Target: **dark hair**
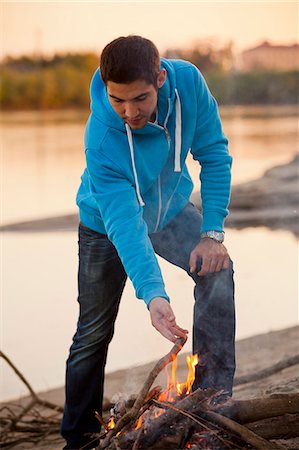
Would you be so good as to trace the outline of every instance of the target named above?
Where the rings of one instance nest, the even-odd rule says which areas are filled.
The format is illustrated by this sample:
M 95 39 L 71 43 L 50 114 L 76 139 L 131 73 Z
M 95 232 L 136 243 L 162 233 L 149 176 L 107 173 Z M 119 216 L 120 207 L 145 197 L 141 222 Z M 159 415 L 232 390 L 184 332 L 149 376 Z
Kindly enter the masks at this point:
M 149 40 L 140 36 L 131 35 L 126 37 L 120 37 L 112 41 L 103 49 L 100 60 L 100 70 L 102 79 L 107 86 L 107 81 L 112 81 L 116 83 L 130 83 L 137 80 L 143 80 L 150 84 L 157 86 L 157 79 L 160 69 L 160 58 L 158 50 L 154 44 Z

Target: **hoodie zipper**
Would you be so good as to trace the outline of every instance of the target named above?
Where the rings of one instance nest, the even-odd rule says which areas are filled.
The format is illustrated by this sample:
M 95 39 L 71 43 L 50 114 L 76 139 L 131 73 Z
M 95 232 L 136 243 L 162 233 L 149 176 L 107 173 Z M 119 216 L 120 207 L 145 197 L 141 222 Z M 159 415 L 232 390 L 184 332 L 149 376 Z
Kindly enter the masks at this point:
M 161 177 L 159 174 L 158 179 L 158 209 L 157 220 L 156 225 L 154 231 L 155 232 L 157 231 L 160 223 L 162 208 L 162 201 L 161 182 Z M 171 139 L 167 128 L 165 127 L 163 127 L 167 139 L 168 145 L 168 152 L 170 149 L 170 145 Z M 158 127 L 162 128 L 161 126 L 157 125 Z
M 170 144 L 171 140 L 170 135 L 167 128 L 165 126 L 164 128 L 168 144 L 168 152 L 170 149 Z
M 162 201 L 161 184 L 161 178 L 159 174 L 158 179 L 158 210 L 156 226 L 155 227 L 154 232 L 156 232 L 158 228 L 160 221 L 162 209 Z

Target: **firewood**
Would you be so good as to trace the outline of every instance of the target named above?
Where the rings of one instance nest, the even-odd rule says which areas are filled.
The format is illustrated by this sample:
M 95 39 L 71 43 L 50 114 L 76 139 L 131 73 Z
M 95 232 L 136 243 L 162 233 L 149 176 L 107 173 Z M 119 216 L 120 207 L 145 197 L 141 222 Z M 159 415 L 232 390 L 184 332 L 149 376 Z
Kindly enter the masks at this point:
M 0 357 L 2 357 L 9 365 L 24 384 L 25 384 L 29 391 L 32 398 L 32 402 L 30 404 L 30 408 L 37 404 L 54 410 L 59 412 L 63 412 L 63 408 L 60 406 L 46 400 L 40 398 L 35 392 L 28 381 L 26 379 L 23 374 L 19 371 L 9 358 L 1 351 L 0 352 Z M 27 408 L 25 412 L 26 414 L 27 410 Z
M 186 341 L 186 339 L 182 338 L 178 338 L 175 344 L 169 353 L 159 360 L 150 373 L 141 390 L 138 395 L 136 400 L 131 410 L 121 417 L 117 423 L 116 423 L 114 428 L 110 430 L 104 440 L 100 443 L 100 448 L 104 448 L 108 446 L 110 441 L 112 437 L 118 433 L 124 426 L 131 422 L 135 421 L 141 408 L 152 385 L 154 381 L 163 368 L 170 363 L 173 359 L 179 353 Z
M 169 438 L 173 442 L 177 442 L 177 449 L 182 436 L 181 429 L 189 430 L 192 424 L 191 419 L 186 419 L 185 415 L 191 416 L 195 414 L 200 425 L 212 430 L 213 424 L 217 424 L 222 427 L 239 436 L 243 441 L 248 443 L 257 449 L 270 449 L 272 450 L 280 448 L 277 444 L 268 442 L 264 439 L 274 439 L 278 437 L 286 437 L 299 435 L 299 430 L 296 423 L 297 415 L 286 415 L 279 417 L 279 426 L 271 428 L 270 423 L 263 422 L 267 428 L 264 435 L 263 431 L 263 426 L 258 426 L 258 422 L 247 424 L 246 427 L 216 412 L 221 410 L 222 414 L 233 416 L 230 412 L 230 408 L 234 411 L 240 402 L 231 400 L 230 399 L 224 407 L 214 406 L 206 401 L 211 395 L 211 391 L 202 391 L 198 390 L 181 400 L 175 403 L 175 405 L 169 405 L 169 409 L 156 419 L 149 421 L 146 425 L 146 432 L 142 435 L 141 448 L 158 448 L 162 441 Z M 261 417 L 266 416 L 271 416 L 271 409 L 273 405 L 273 414 L 283 410 L 282 407 L 286 410 L 296 411 L 298 394 L 279 395 L 263 399 L 255 399 L 241 402 L 243 415 L 243 419 L 245 418 L 246 408 L 246 403 L 258 409 L 259 405 L 262 405 L 262 414 L 257 410 L 256 416 Z M 134 443 L 137 435 L 136 429 L 127 433 L 123 436 L 119 436 L 119 441 L 121 448 L 130 448 L 130 443 Z M 209 421 L 211 425 L 205 425 L 204 419 Z M 247 417 L 248 419 L 253 417 L 252 411 Z M 180 414 L 179 409 L 182 410 Z
M 175 434 L 176 428 L 185 416 L 179 412 L 177 410 L 186 411 L 191 414 L 198 404 L 206 399 L 215 392 L 211 390 L 204 391 L 199 389 L 175 403 L 176 410 L 172 408 L 171 407 L 154 420 L 149 420 L 146 425 L 146 429 L 141 440 L 141 448 L 151 448 L 157 441 Z M 134 430 L 126 433 L 124 436 L 119 436 L 120 444 L 125 448 L 130 448 L 128 444 L 135 442 L 138 431 Z
M 278 438 L 288 439 L 299 436 L 299 414 L 288 414 L 269 418 L 255 422 L 250 423 L 246 423 L 246 427 L 265 439 L 280 439 Z
M 251 445 L 254 449 L 261 450 L 277 450 L 282 448 L 282 447 L 272 442 L 271 443 L 266 440 L 244 426 L 234 421 L 227 417 L 221 415 L 212 411 L 205 410 L 202 414 L 209 420 L 222 426 L 239 437 L 245 442 Z
M 299 413 L 299 393 L 292 394 L 275 394 L 268 397 L 245 400 L 230 400 L 228 403 L 218 406 L 215 410 L 219 413 L 228 417 L 242 424 L 272 417 L 279 416 L 286 414 Z

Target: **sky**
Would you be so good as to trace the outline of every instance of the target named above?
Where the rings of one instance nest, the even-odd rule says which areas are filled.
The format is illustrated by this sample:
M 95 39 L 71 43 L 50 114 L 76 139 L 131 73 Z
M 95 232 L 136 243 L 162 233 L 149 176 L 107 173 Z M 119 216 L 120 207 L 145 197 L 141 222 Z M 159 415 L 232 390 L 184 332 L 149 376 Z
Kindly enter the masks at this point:
M 111 1 L 107 2 L 97 1 L 52 1 L 18 2 L 1 0 L 1 37 L 0 46 L 2 58 L 7 55 L 17 56 L 21 54 L 42 54 L 46 56 L 67 51 L 93 51 L 99 54 L 104 46 L 113 39 L 121 35 L 138 34 L 153 40 L 161 52 L 168 48 L 181 48 L 190 46 L 196 41 L 212 39 L 216 45 L 222 46 L 233 40 L 236 52 L 255 46 L 265 40 L 278 44 L 289 45 L 299 41 L 298 28 L 298 2 L 249 1 L 195 1 L 191 2 L 161 1 L 144 2 L 140 1 Z

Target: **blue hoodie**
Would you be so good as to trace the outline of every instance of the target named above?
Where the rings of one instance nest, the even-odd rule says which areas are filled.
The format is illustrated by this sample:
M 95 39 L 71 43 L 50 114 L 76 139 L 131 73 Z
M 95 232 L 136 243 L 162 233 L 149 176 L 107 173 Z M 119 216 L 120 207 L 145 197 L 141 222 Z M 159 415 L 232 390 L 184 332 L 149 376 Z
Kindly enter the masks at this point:
M 230 194 L 230 178 L 231 158 L 228 153 L 227 140 L 223 134 L 216 101 L 211 94 L 201 73 L 195 66 L 188 62 L 180 60 L 167 60 L 161 57 L 161 67 L 166 69 L 167 74 L 166 81 L 158 93 L 158 123 L 149 123 L 141 129 L 133 130 L 119 117 L 110 104 L 105 86 L 97 69 L 91 83 L 91 113 L 86 126 L 85 137 L 85 150 L 87 166 L 81 178 L 81 183 L 77 196 L 80 219 L 87 227 L 107 235 L 116 248 L 126 271 L 134 286 L 137 298 L 143 299 L 147 305 L 156 297 L 168 298 L 159 266 L 150 240 L 149 234 L 160 230 L 183 209 L 189 199 L 193 186 L 185 162 L 189 150 L 201 166 L 200 177 L 203 214 L 202 231 L 213 230 L 222 231 Z

